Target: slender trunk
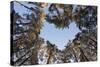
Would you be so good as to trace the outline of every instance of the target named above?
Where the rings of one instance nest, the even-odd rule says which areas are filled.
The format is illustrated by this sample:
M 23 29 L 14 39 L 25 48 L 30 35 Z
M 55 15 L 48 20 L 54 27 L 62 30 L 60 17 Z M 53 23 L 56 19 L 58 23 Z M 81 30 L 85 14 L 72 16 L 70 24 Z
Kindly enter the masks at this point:
M 52 52 L 51 48 L 49 51 L 49 56 L 47 62 L 47 64 L 51 64 L 50 63 Z
M 76 63 L 77 61 L 78 63 L 78 60 L 76 56 L 76 54 L 73 48 L 72 47 L 72 51 L 74 55 Z
M 37 50 L 37 48 L 36 48 L 32 50 L 32 55 L 31 60 L 31 64 L 35 65 L 38 64 L 38 60 L 37 53 L 38 55 Z
M 84 62 L 85 61 L 89 61 L 89 60 L 85 55 L 82 49 L 80 48 L 79 48 L 81 53 L 80 57 L 80 61 Z

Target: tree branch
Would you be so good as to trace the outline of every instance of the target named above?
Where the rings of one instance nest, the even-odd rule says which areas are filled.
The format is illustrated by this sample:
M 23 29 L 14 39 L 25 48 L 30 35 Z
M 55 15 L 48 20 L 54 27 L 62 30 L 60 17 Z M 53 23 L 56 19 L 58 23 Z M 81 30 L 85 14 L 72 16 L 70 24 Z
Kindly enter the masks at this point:
M 32 11 L 35 10 L 35 9 L 31 7 L 31 8 L 17 1 L 14 2 L 16 2 L 23 6 L 24 7 Z

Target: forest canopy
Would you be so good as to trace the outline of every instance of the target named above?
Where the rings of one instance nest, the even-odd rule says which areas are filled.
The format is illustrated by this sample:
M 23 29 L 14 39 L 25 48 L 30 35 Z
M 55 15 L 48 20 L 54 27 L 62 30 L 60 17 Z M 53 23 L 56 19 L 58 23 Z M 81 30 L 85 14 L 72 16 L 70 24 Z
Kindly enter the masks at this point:
M 11 65 L 19 66 L 20 65 L 33 65 L 44 64 L 63 63 L 82 62 L 92 61 L 96 61 L 97 59 L 97 6 L 82 5 L 68 4 L 49 3 L 37 2 L 19 1 L 13 1 L 9 4 L 11 4 L 11 13 L 10 11 L 11 19 L 11 57 Z M 41 30 L 44 25 L 45 21 L 49 23 L 49 24 L 53 24 L 57 29 L 64 29 L 68 28 L 69 30 L 69 25 L 73 22 L 76 24 L 80 31 L 76 34 L 74 39 L 70 40 L 69 41 L 63 50 L 58 49 L 58 47 L 54 44 L 49 41 L 45 41 L 45 39 L 39 36 L 41 32 Z M 15 8 L 16 6 L 17 8 L 17 4 L 18 4 L 25 9 L 26 9 L 25 12 L 23 12 L 19 10 L 21 12 L 17 12 Z

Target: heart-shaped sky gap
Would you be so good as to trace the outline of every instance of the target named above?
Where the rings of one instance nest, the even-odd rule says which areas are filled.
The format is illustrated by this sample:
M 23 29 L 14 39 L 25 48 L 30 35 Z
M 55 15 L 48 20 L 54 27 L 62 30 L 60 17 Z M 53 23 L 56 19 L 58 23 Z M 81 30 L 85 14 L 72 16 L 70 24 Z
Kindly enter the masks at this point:
M 43 28 L 41 30 L 40 37 L 44 38 L 45 41 L 49 41 L 53 44 L 54 44 L 61 50 L 65 48 L 65 45 L 66 47 L 69 40 L 73 40 L 74 39 L 76 34 L 81 31 L 79 29 L 76 25 L 75 22 L 71 23 L 69 26 L 69 28 L 62 29 L 58 29 L 52 24 L 47 23 L 49 22 L 45 22 Z

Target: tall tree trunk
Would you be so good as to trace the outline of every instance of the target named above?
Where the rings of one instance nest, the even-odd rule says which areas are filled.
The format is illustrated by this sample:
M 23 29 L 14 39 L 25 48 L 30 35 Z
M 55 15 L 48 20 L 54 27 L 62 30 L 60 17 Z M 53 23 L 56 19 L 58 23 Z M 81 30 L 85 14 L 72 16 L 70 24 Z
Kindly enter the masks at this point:
M 72 47 L 72 51 L 74 55 L 76 63 L 77 61 L 78 63 L 78 57 L 77 59 L 76 54 L 73 48 Z
M 36 65 L 38 64 L 38 60 L 37 53 L 38 55 L 37 50 L 37 48 L 36 48 L 32 50 L 32 55 L 31 60 L 31 64 Z
M 47 64 L 50 64 L 51 56 L 52 58 L 52 50 L 50 48 L 49 52 L 49 56 L 47 62 Z
M 85 56 L 85 55 L 82 49 L 79 47 L 81 53 L 80 56 L 80 60 L 81 62 L 88 61 L 90 60 Z

